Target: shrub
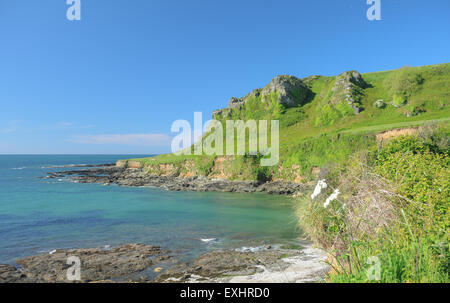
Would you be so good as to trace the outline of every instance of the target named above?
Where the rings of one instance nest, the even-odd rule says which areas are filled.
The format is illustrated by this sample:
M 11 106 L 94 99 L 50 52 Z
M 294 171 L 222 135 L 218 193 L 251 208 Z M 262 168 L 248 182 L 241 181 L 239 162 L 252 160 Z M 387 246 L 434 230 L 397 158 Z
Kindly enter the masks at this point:
M 401 94 L 400 93 L 396 93 L 393 95 L 393 99 L 392 103 L 395 107 L 399 107 L 403 106 L 406 102 L 406 98 Z
M 366 272 L 368 268 L 366 261 L 370 256 L 377 256 L 381 262 L 381 282 L 449 282 L 449 248 L 448 233 L 450 218 L 448 212 L 450 205 L 449 161 L 448 146 L 442 145 L 442 136 L 448 136 L 448 130 L 431 127 L 424 127 L 417 137 L 402 137 L 393 140 L 379 150 L 375 150 L 352 157 L 346 164 L 331 171 L 327 178 L 329 185 L 325 193 L 316 197 L 312 203 L 302 202 L 299 211 L 301 224 L 314 241 L 331 252 L 334 257 L 330 262 L 334 270 L 333 274 L 329 277 L 332 282 L 368 282 Z M 332 202 L 324 204 L 324 200 L 337 188 L 342 193 Z

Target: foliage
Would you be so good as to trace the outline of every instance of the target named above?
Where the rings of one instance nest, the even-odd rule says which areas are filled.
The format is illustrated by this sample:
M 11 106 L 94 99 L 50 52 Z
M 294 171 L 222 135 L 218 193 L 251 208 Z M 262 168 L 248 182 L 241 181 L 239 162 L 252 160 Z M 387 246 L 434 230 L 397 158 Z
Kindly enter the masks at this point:
M 330 263 L 333 268 L 333 274 L 328 278 L 333 282 L 369 282 L 367 274 L 370 265 L 365 263 L 369 257 L 377 256 L 381 263 L 381 282 L 449 282 L 449 246 L 448 231 L 450 219 L 448 212 L 450 205 L 449 162 L 448 145 L 443 144 L 443 137 L 449 137 L 448 127 L 429 126 L 424 128 L 416 137 L 402 137 L 393 140 L 378 150 L 374 149 L 357 157 L 353 157 L 342 166 L 336 168 L 328 176 L 329 187 L 327 192 L 311 203 L 304 200 L 299 208 L 300 221 L 313 240 L 323 247 L 329 249 L 335 257 Z M 323 200 L 333 188 L 339 188 L 343 194 L 326 208 L 323 204 Z
M 400 107 L 404 105 L 406 103 L 406 99 L 405 96 L 400 93 L 394 93 L 393 98 L 393 105 L 397 106 L 395 107 Z

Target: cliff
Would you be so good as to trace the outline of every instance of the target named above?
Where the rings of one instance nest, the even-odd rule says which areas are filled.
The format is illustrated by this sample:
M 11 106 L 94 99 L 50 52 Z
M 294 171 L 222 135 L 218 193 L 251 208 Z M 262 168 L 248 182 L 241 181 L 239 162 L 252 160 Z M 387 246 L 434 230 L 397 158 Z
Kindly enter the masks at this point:
M 141 168 L 151 175 L 188 177 L 193 176 L 205 176 L 209 178 L 222 178 L 232 180 L 277 180 L 303 183 L 314 179 L 329 166 L 344 160 L 356 151 L 379 145 L 377 138 L 387 138 L 410 131 L 401 129 L 410 129 L 429 123 L 441 123 L 449 121 L 450 113 L 448 104 L 450 99 L 450 63 L 417 67 L 405 67 L 396 70 L 361 74 L 357 71 L 346 71 L 337 76 L 313 76 L 302 78 L 287 75 L 277 76 L 262 88 L 255 89 L 243 97 L 231 97 L 227 107 L 213 112 L 213 117 L 225 126 L 225 120 L 279 120 L 280 128 L 280 161 L 275 167 L 259 167 L 258 156 L 177 156 L 169 154 L 148 158 L 119 161 L 117 165 L 132 168 Z M 388 130 L 397 130 L 387 135 L 381 135 Z

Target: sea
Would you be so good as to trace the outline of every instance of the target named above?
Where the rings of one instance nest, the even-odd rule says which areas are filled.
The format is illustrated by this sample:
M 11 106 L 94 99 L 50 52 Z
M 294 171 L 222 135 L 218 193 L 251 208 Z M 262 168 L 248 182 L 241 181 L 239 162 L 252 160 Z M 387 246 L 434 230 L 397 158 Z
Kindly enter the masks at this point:
M 220 249 L 256 250 L 268 245 L 281 245 L 294 243 L 302 234 L 297 225 L 297 219 L 294 212 L 294 200 L 289 197 L 259 193 L 255 194 L 204 192 L 173 192 L 157 188 L 143 187 L 125 187 L 113 185 L 75 183 L 68 179 L 45 179 L 48 172 L 65 170 L 64 166 L 113 163 L 120 159 L 142 157 L 142 155 L 0 155 L 0 264 L 15 264 L 16 260 L 27 256 L 48 253 L 55 249 L 102 247 L 108 247 L 131 243 L 141 243 L 157 245 L 170 250 L 184 259 L 188 260 L 208 251 Z

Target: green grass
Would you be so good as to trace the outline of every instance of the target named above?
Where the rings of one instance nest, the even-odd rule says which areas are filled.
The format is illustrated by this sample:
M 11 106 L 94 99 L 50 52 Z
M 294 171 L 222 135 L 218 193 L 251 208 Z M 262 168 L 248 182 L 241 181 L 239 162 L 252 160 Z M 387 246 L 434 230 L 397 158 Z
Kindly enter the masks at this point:
M 450 97 L 450 63 L 416 67 L 406 67 L 395 70 L 362 74 L 367 86 L 358 89 L 358 106 L 363 110 L 358 114 L 354 114 L 349 106 L 344 103 L 331 104 L 335 95 L 331 90 L 337 77 L 328 77 L 322 76 L 303 79 L 311 91 L 311 96 L 305 104 L 287 108 L 277 102 L 278 93 L 267 95 L 263 103 L 261 96 L 252 95 L 245 106 L 230 111 L 229 115 L 221 120 L 278 119 L 280 122 L 280 166 L 285 167 L 300 166 L 300 173 L 306 177 L 311 177 L 310 171 L 313 166 L 321 167 L 333 162 L 339 162 L 366 144 L 374 145 L 373 135 L 378 132 L 398 128 L 422 125 L 431 121 L 444 122 L 450 120 L 450 110 L 448 104 Z M 151 159 L 135 159 L 146 166 L 172 163 L 178 166 L 189 160 L 193 160 L 199 156 L 160 155 Z M 290 173 L 286 176 L 279 175 L 278 168 L 270 168 L 270 175 L 291 180 L 294 176 Z M 395 96 L 401 96 L 405 106 L 397 107 L 393 106 Z M 381 98 L 387 106 L 378 109 L 372 104 Z M 256 178 L 257 174 L 242 174 L 241 178 Z M 244 170 L 244 166 L 236 168 Z M 348 134 L 354 137 L 349 139 Z M 326 144 L 331 144 L 328 149 Z M 239 161 L 243 164 L 248 162 Z
M 297 106 L 287 108 L 277 102 L 279 96 L 276 92 L 268 95 L 263 103 L 261 96 L 253 95 L 243 107 L 232 110 L 221 120 L 280 119 L 280 166 L 268 167 L 259 167 L 260 156 L 243 155 L 225 159 L 219 168 L 215 167 L 216 156 L 177 155 L 167 154 L 150 158 L 132 159 L 141 163 L 151 173 L 163 173 L 162 166 L 170 165 L 174 171 L 206 176 L 217 172 L 216 168 L 230 180 L 295 180 L 300 173 L 305 183 L 318 177 L 312 173 L 314 167 L 327 168 L 330 172 L 327 176 L 329 195 L 332 187 L 341 189 L 341 202 L 332 202 L 329 208 L 323 208 L 323 202 L 310 203 L 304 195 L 298 203 L 300 222 L 307 233 L 317 244 L 336 255 L 337 264 L 333 264 L 335 273 L 329 276 L 330 282 L 371 282 L 367 275 L 369 257 L 378 257 L 381 263 L 381 282 L 449 282 L 450 260 L 448 236 L 449 220 L 449 159 L 448 155 L 450 110 L 450 63 L 417 67 L 407 67 L 395 70 L 362 74 L 366 85 L 357 89 L 357 105 L 362 111 L 357 115 L 344 103 L 339 100 L 342 92 L 336 93 L 332 91 L 337 77 L 310 77 L 303 80 L 310 90 L 310 96 Z M 376 140 L 376 134 L 389 129 L 423 126 L 419 138 L 396 139 L 382 148 Z M 383 224 L 376 221 L 377 215 L 363 219 L 364 210 L 371 203 L 381 203 L 379 209 L 394 209 L 384 219 Z M 431 123 L 442 130 L 425 133 Z M 373 106 L 375 102 L 381 98 L 386 106 L 380 108 Z M 362 231 L 362 225 L 374 226 Z M 387 188 L 390 195 L 387 199 L 384 193 Z M 354 219 L 361 217 L 355 226 Z

